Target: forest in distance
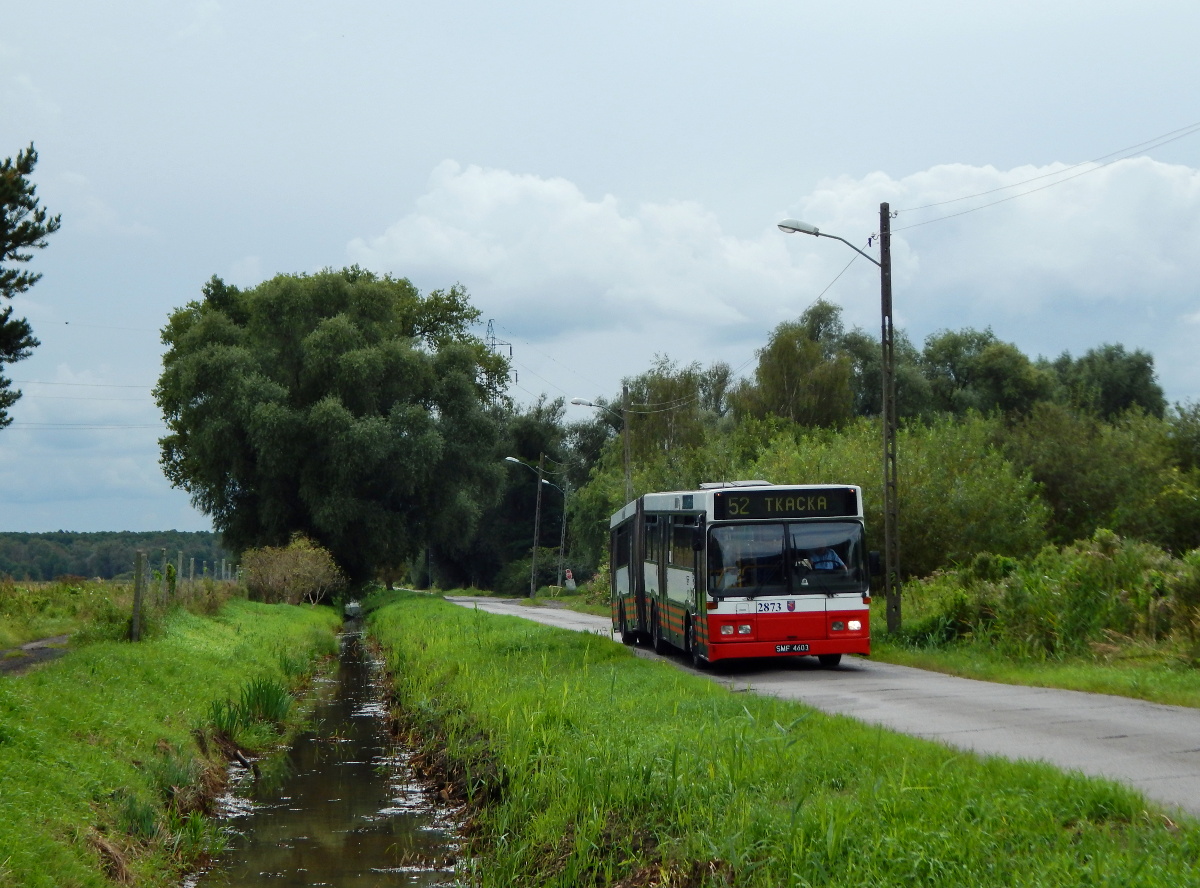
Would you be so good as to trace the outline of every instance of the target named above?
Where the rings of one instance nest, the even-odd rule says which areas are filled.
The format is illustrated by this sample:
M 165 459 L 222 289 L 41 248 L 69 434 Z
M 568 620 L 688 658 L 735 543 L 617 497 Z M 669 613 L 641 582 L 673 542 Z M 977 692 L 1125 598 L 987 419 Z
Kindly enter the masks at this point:
M 164 551 L 172 563 L 182 551 L 186 573 L 191 558 L 195 560 L 197 574 L 201 572 L 203 563 L 208 562 L 210 574 L 214 565 L 232 555 L 220 546 L 219 535 L 210 532 L 155 531 L 151 532 L 77 532 L 59 531 L 43 533 L 0 532 L 0 577 L 9 577 L 16 581 L 50 581 L 67 575 L 108 580 L 132 577 L 137 550 L 148 552 L 152 566 L 157 567 Z

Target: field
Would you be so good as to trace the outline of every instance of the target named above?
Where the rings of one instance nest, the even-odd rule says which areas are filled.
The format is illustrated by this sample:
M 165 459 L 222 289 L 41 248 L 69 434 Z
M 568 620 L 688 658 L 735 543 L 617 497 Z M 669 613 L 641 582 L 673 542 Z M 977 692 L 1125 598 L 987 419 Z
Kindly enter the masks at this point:
M 736 694 L 659 662 L 640 660 L 615 642 L 450 606 L 427 596 L 397 594 L 371 614 L 370 626 L 384 646 L 395 680 L 399 718 L 428 745 L 428 757 L 478 810 L 473 824 L 481 885 L 561 885 L 929 886 L 1188 885 L 1200 854 L 1200 826 L 1175 822 L 1130 789 L 1032 764 L 980 758 L 782 701 Z
M 51 582 L 15 582 L 10 578 L 0 576 L 0 650 L 12 648 L 30 641 L 66 634 L 81 634 L 80 640 L 105 637 L 116 639 L 128 631 L 135 589 L 131 582 L 88 580 L 81 577 L 67 577 Z M 144 603 L 147 625 L 151 633 L 168 605 L 181 605 L 196 613 L 212 613 L 237 590 L 235 584 L 207 579 L 196 579 L 193 584 L 181 583 L 174 594 L 153 587 L 146 595 Z

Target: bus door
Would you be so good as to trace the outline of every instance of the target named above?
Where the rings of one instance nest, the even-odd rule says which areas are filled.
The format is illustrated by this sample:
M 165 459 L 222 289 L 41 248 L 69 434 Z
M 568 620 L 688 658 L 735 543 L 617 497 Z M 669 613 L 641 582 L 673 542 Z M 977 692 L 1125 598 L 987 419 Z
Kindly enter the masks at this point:
M 666 523 L 656 514 L 646 514 L 643 519 L 643 530 L 642 579 L 645 598 L 648 602 L 658 601 L 666 585 L 662 573 L 662 525 Z
M 696 599 L 697 552 L 694 547 L 696 520 L 694 515 L 676 515 L 671 517 L 671 522 L 668 528 L 666 567 L 666 597 L 669 604 L 668 610 L 672 618 L 664 625 L 665 634 L 677 645 L 683 644 L 685 614 L 690 610 Z
M 632 551 L 632 522 L 626 522 L 616 527 L 612 532 L 611 554 L 610 558 L 611 568 L 612 600 L 614 625 L 618 620 L 618 613 L 624 611 L 627 624 L 639 618 L 638 613 L 630 613 L 628 604 L 635 591 Z M 635 628 L 630 624 L 629 629 Z

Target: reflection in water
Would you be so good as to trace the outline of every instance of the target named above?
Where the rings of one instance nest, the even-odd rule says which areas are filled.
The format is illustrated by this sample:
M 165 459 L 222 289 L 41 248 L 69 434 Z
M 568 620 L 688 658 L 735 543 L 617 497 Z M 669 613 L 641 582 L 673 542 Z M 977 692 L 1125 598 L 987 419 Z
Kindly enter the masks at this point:
M 283 772 L 273 789 L 263 787 L 277 781 L 261 780 L 253 802 L 227 795 L 223 814 L 236 819 L 237 829 L 229 850 L 210 871 L 188 884 L 208 888 L 223 886 L 382 886 L 455 886 L 453 863 L 458 847 L 455 837 L 459 826 L 452 813 L 437 808 L 435 796 L 414 777 L 403 752 L 393 747 L 387 732 L 379 667 L 363 653 L 360 634 L 344 634 L 339 670 L 314 712 L 315 729 L 301 736 L 281 765 Z

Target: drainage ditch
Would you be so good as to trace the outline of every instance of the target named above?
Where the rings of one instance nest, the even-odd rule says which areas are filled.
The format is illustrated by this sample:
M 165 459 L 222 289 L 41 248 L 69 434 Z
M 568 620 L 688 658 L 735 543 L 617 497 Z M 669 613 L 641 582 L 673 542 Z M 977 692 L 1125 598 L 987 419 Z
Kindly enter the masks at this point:
M 231 828 L 230 848 L 205 872 L 188 880 L 182 888 L 235 888 L 268 885 L 284 888 L 379 886 L 456 886 L 462 813 L 447 806 L 413 770 L 406 750 L 397 747 L 388 730 L 382 667 L 366 650 L 361 631 L 349 624 L 341 638 L 338 674 L 324 681 L 313 716 L 313 729 L 302 735 L 288 753 L 275 758 L 253 787 L 235 786 L 221 802 L 221 815 Z M 252 778 L 243 771 L 236 776 L 243 782 Z

